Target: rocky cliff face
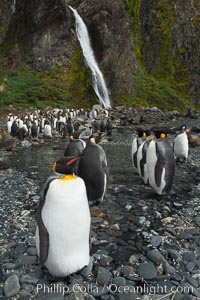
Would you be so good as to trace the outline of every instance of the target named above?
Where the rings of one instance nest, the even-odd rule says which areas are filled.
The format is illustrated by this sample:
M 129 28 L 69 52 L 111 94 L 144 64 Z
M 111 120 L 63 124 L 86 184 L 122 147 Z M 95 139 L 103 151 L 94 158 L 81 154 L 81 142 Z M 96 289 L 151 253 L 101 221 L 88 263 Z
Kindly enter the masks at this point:
M 141 45 L 142 61 L 147 72 L 157 78 L 161 77 L 172 82 L 176 82 L 181 88 L 188 87 L 191 91 L 196 92 L 195 96 L 200 97 L 200 91 L 199 87 L 200 81 L 200 50 L 200 5 L 199 1 L 173 0 L 164 1 L 150 0 L 148 1 L 141 1 L 141 4 L 138 16 L 141 23 L 142 44 Z
M 145 84 L 153 78 L 157 81 L 162 80 L 182 91 L 192 92 L 193 100 L 197 101 L 200 94 L 200 67 L 199 63 L 200 57 L 200 30 L 199 26 L 200 14 L 199 0 L 161 0 L 115 0 L 111 1 L 107 0 L 39 0 L 2 0 L 0 4 L 0 40 L 2 51 L 8 58 L 7 63 L 12 68 L 22 65 L 41 71 L 51 70 L 56 66 L 63 66 L 68 72 L 70 80 L 74 80 L 70 74 L 70 69 L 77 56 L 77 47 L 78 43 L 75 31 L 75 23 L 73 15 L 68 7 L 69 4 L 77 9 L 87 26 L 96 58 L 104 74 L 114 102 L 126 101 L 130 104 L 134 102 L 138 97 L 143 98 L 147 93 L 150 98 L 157 97 L 145 89 L 154 90 L 151 83 L 144 87 L 139 75 L 145 76 Z M 144 94 L 140 95 L 140 89 L 144 89 Z

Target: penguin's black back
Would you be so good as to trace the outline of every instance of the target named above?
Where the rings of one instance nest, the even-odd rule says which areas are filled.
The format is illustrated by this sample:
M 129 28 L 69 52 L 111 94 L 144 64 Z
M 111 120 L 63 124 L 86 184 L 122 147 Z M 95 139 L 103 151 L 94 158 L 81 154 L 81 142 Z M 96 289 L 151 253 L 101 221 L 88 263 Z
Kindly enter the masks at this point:
M 105 175 L 108 175 L 108 171 L 106 158 L 105 153 L 103 149 L 100 145 L 95 144 L 90 141 L 88 141 L 86 147 L 83 152 L 81 158 L 79 162 L 78 171 L 78 175 L 84 180 L 86 187 L 88 199 L 90 201 L 96 201 L 103 196 L 105 189 Z
M 82 153 L 84 149 L 84 145 L 82 141 L 78 139 L 74 140 L 70 141 L 70 142 L 67 147 L 65 151 L 64 156 L 78 156 Z
M 168 193 L 170 192 L 172 188 L 172 184 L 175 171 L 175 164 L 174 153 L 172 148 L 170 144 L 167 140 L 159 140 L 155 142 L 157 143 L 156 144 L 157 162 L 155 168 L 155 179 L 157 186 L 160 186 L 161 182 L 161 177 L 163 170 L 164 167 L 165 169 L 165 180 L 166 184 L 162 192 L 163 193 Z

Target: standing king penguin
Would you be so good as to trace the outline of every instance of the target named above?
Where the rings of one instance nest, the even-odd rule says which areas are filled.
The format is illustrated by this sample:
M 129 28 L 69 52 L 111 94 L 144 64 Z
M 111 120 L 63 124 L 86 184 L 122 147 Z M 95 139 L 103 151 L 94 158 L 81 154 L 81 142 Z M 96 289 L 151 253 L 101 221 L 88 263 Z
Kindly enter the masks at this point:
M 88 200 L 94 203 L 99 201 L 103 201 L 106 190 L 108 178 L 108 169 L 106 155 L 102 147 L 95 143 L 95 137 L 91 136 L 81 156 L 78 167 L 78 175 L 84 180 L 86 187 L 87 192 Z
M 147 169 L 149 181 L 150 186 L 154 189 L 156 193 L 161 195 L 170 194 L 172 190 L 172 186 L 175 170 L 175 159 L 173 150 L 169 142 L 165 139 L 161 139 L 157 140 L 152 140 L 149 144 L 147 151 Z
M 39 210 L 37 215 L 36 244 L 37 251 L 40 263 L 46 266 L 50 274 L 55 277 L 64 277 L 81 269 L 85 266 L 89 264 L 90 257 L 89 252 L 89 242 L 90 226 L 91 220 L 85 184 L 81 178 L 73 175 L 73 165 L 78 158 L 72 158 L 67 157 L 63 168 L 63 160 L 62 162 L 62 169 L 56 168 L 56 162 L 54 165 L 54 170 L 63 174 L 52 176 L 48 178 L 41 192 L 41 200 Z
M 138 162 L 137 156 L 138 150 L 140 146 L 145 140 L 146 134 L 144 130 L 140 128 L 137 128 L 135 132 L 133 136 L 134 136 L 133 138 L 131 150 L 131 156 L 134 169 L 139 173 Z
M 186 126 L 184 125 L 182 125 L 180 133 L 175 137 L 174 144 L 174 151 L 176 159 L 182 161 L 182 160 L 186 162 L 187 162 L 188 155 L 189 149 L 189 144 L 188 137 L 186 131 Z

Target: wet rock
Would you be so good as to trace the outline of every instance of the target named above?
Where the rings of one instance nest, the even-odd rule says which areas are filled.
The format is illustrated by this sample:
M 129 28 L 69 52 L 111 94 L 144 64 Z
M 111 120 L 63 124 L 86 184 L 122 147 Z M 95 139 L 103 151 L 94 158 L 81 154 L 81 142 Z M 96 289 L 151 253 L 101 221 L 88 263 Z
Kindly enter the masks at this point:
M 124 266 L 120 268 L 120 271 L 122 275 L 126 276 L 131 274 L 134 273 L 134 268 L 131 266 Z
M 111 274 L 106 268 L 100 267 L 99 268 L 97 274 L 97 279 L 96 277 L 97 282 L 101 285 L 105 285 L 109 283 L 107 282 L 109 282 L 111 278 Z
M 18 263 L 21 265 L 32 265 L 36 263 L 37 259 L 37 257 L 35 256 L 23 255 L 19 258 Z
M 183 231 L 182 231 L 178 233 L 177 236 L 178 239 L 186 239 L 187 240 L 192 238 L 192 235 Z
M 90 261 L 88 266 L 84 267 L 80 272 L 80 276 L 81 274 L 84 278 L 85 277 L 89 276 L 92 272 L 93 264 L 94 260 L 93 257 L 90 257 Z
M 187 282 L 196 288 L 200 287 L 199 286 L 198 282 L 196 280 L 189 276 L 186 277 Z
M 35 248 L 35 238 L 34 237 L 30 237 L 26 239 L 26 245 L 29 246 L 34 246 Z
M 135 255 L 131 255 L 129 259 L 130 264 L 132 265 L 136 265 L 138 263 L 138 259 Z
M 173 205 L 178 209 L 182 208 L 183 206 L 183 204 L 178 202 L 174 202 Z
M 4 292 L 6 297 L 10 297 L 16 295 L 20 290 L 19 277 L 16 275 L 11 275 L 11 277 L 10 275 L 6 281 L 5 280 L 4 288 Z
M 27 284 L 23 283 L 21 286 L 21 291 L 25 291 L 27 294 L 27 291 L 30 295 L 33 291 L 34 289 L 34 286 L 31 284 Z
M 80 292 L 75 292 L 77 293 L 71 293 L 68 297 L 67 295 L 66 300 L 84 300 L 85 299 L 84 294 Z
M 158 266 L 158 265 L 162 264 L 167 274 L 168 273 L 174 273 L 176 271 L 174 267 L 169 265 L 168 261 L 165 258 L 157 249 L 154 249 L 148 252 L 147 253 L 147 257 Z
M 15 269 L 19 267 L 19 265 L 15 263 L 5 263 L 2 265 L 2 269 L 11 270 Z
M 23 283 L 30 284 L 36 285 L 39 279 L 37 278 L 35 278 L 29 275 L 25 275 L 20 278 L 20 283 L 25 284 Z
M 22 244 L 18 244 L 15 249 L 14 254 L 14 258 L 19 258 L 26 250 L 25 246 Z
M 143 226 L 146 220 L 147 219 L 143 216 L 137 216 L 134 218 L 134 222 L 136 225 Z
M 124 287 L 124 292 L 122 292 L 118 293 L 118 299 L 121 300 L 137 300 L 137 298 L 138 298 L 136 293 L 134 293 L 133 288 L 134 287 L 130 286 L 126 285 L 128 286 Z
M 102 286 L 97 286 L 95 290 L 95 285 L 94 283 L 93 288 L 92 293 L 91 291 L 92 296 L 97 297 L 99 297 L 108 293 L 109 293 L 109 289 L 108 286 L 100 287 Z
M 191 272 L 192 272 L 193 268 L 194 270 L 195 264 L 192 262 L 186 262 L 185 265 L 186 271 Z
M 169 256 L 170 256 L 178 262 L 181 262 L 182 260 L 180 253 L 176 250 L 174 249 L 170 249 L 168 250 Z
M 126 279 L 122 277 L 115 277 L 114 279 L 113 277 L 112 284 L 117 286 L 118 287 L 125 286 L 126 284 Z
M 194 219 L 194 221 L 196 224 L 196 225 L 200 226 L 200 216 L 196 216 Z
M 150 297 L 147 295 L 143 295 L 141 298 L 141 300 L 150 300 Z
M 196 264 L 197 263 L 197 259 L 194 253 L 190 252 L 184 252 L 186 253 L 182 253 L 184 254 L 182 255 L 184 260 L 189 261 L 190 263 L 190 261 L 195 263 Z
M 49 294 L 39 295 L 38 295 L 36 299 L 39 300 L 64 300 L 64 295 L 57 293 L 47 293 Z
M 26 251 L 28 255 L 32 256 L 36 256 L 37 252 L 35 247 L 31 247 L 27 248 L 27 251 Z
M 161 236 L 153 236 L 152 238 L 151 236 L 150 242 L 153 247 L 159 247 L 161 244 L 163 240 L 163 237 Z
M 155 266 L 153 265 L 155 264 L 149 263 L 141 263 L 140 265 L 139 263 L 138 270 L 138 274 L 145 279 L 152 279 L 156 277 L 157 275 L 157 270 Z
M 22 218 L 23 217 L 26 217 L 30 215 L 30 211 L 28 210 L 23 210 L 21 213 Z

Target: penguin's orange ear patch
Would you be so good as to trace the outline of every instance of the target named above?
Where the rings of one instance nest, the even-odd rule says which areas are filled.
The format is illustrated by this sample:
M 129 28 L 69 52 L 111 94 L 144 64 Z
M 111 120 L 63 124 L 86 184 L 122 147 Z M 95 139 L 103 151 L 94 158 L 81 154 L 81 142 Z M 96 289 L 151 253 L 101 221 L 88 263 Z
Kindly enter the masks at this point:
M 160 138 L 166 138 L 166 134 L 165 133 L 161 133 L 160 136 Z
M 55 161 L 52 168 L 53 172 L 56 172 L 56 163 Z
M 81 158 L 79 157 L 75 157 L 73 158 L 66 163 L 67 167 L 68 166 L 72 164 Z

